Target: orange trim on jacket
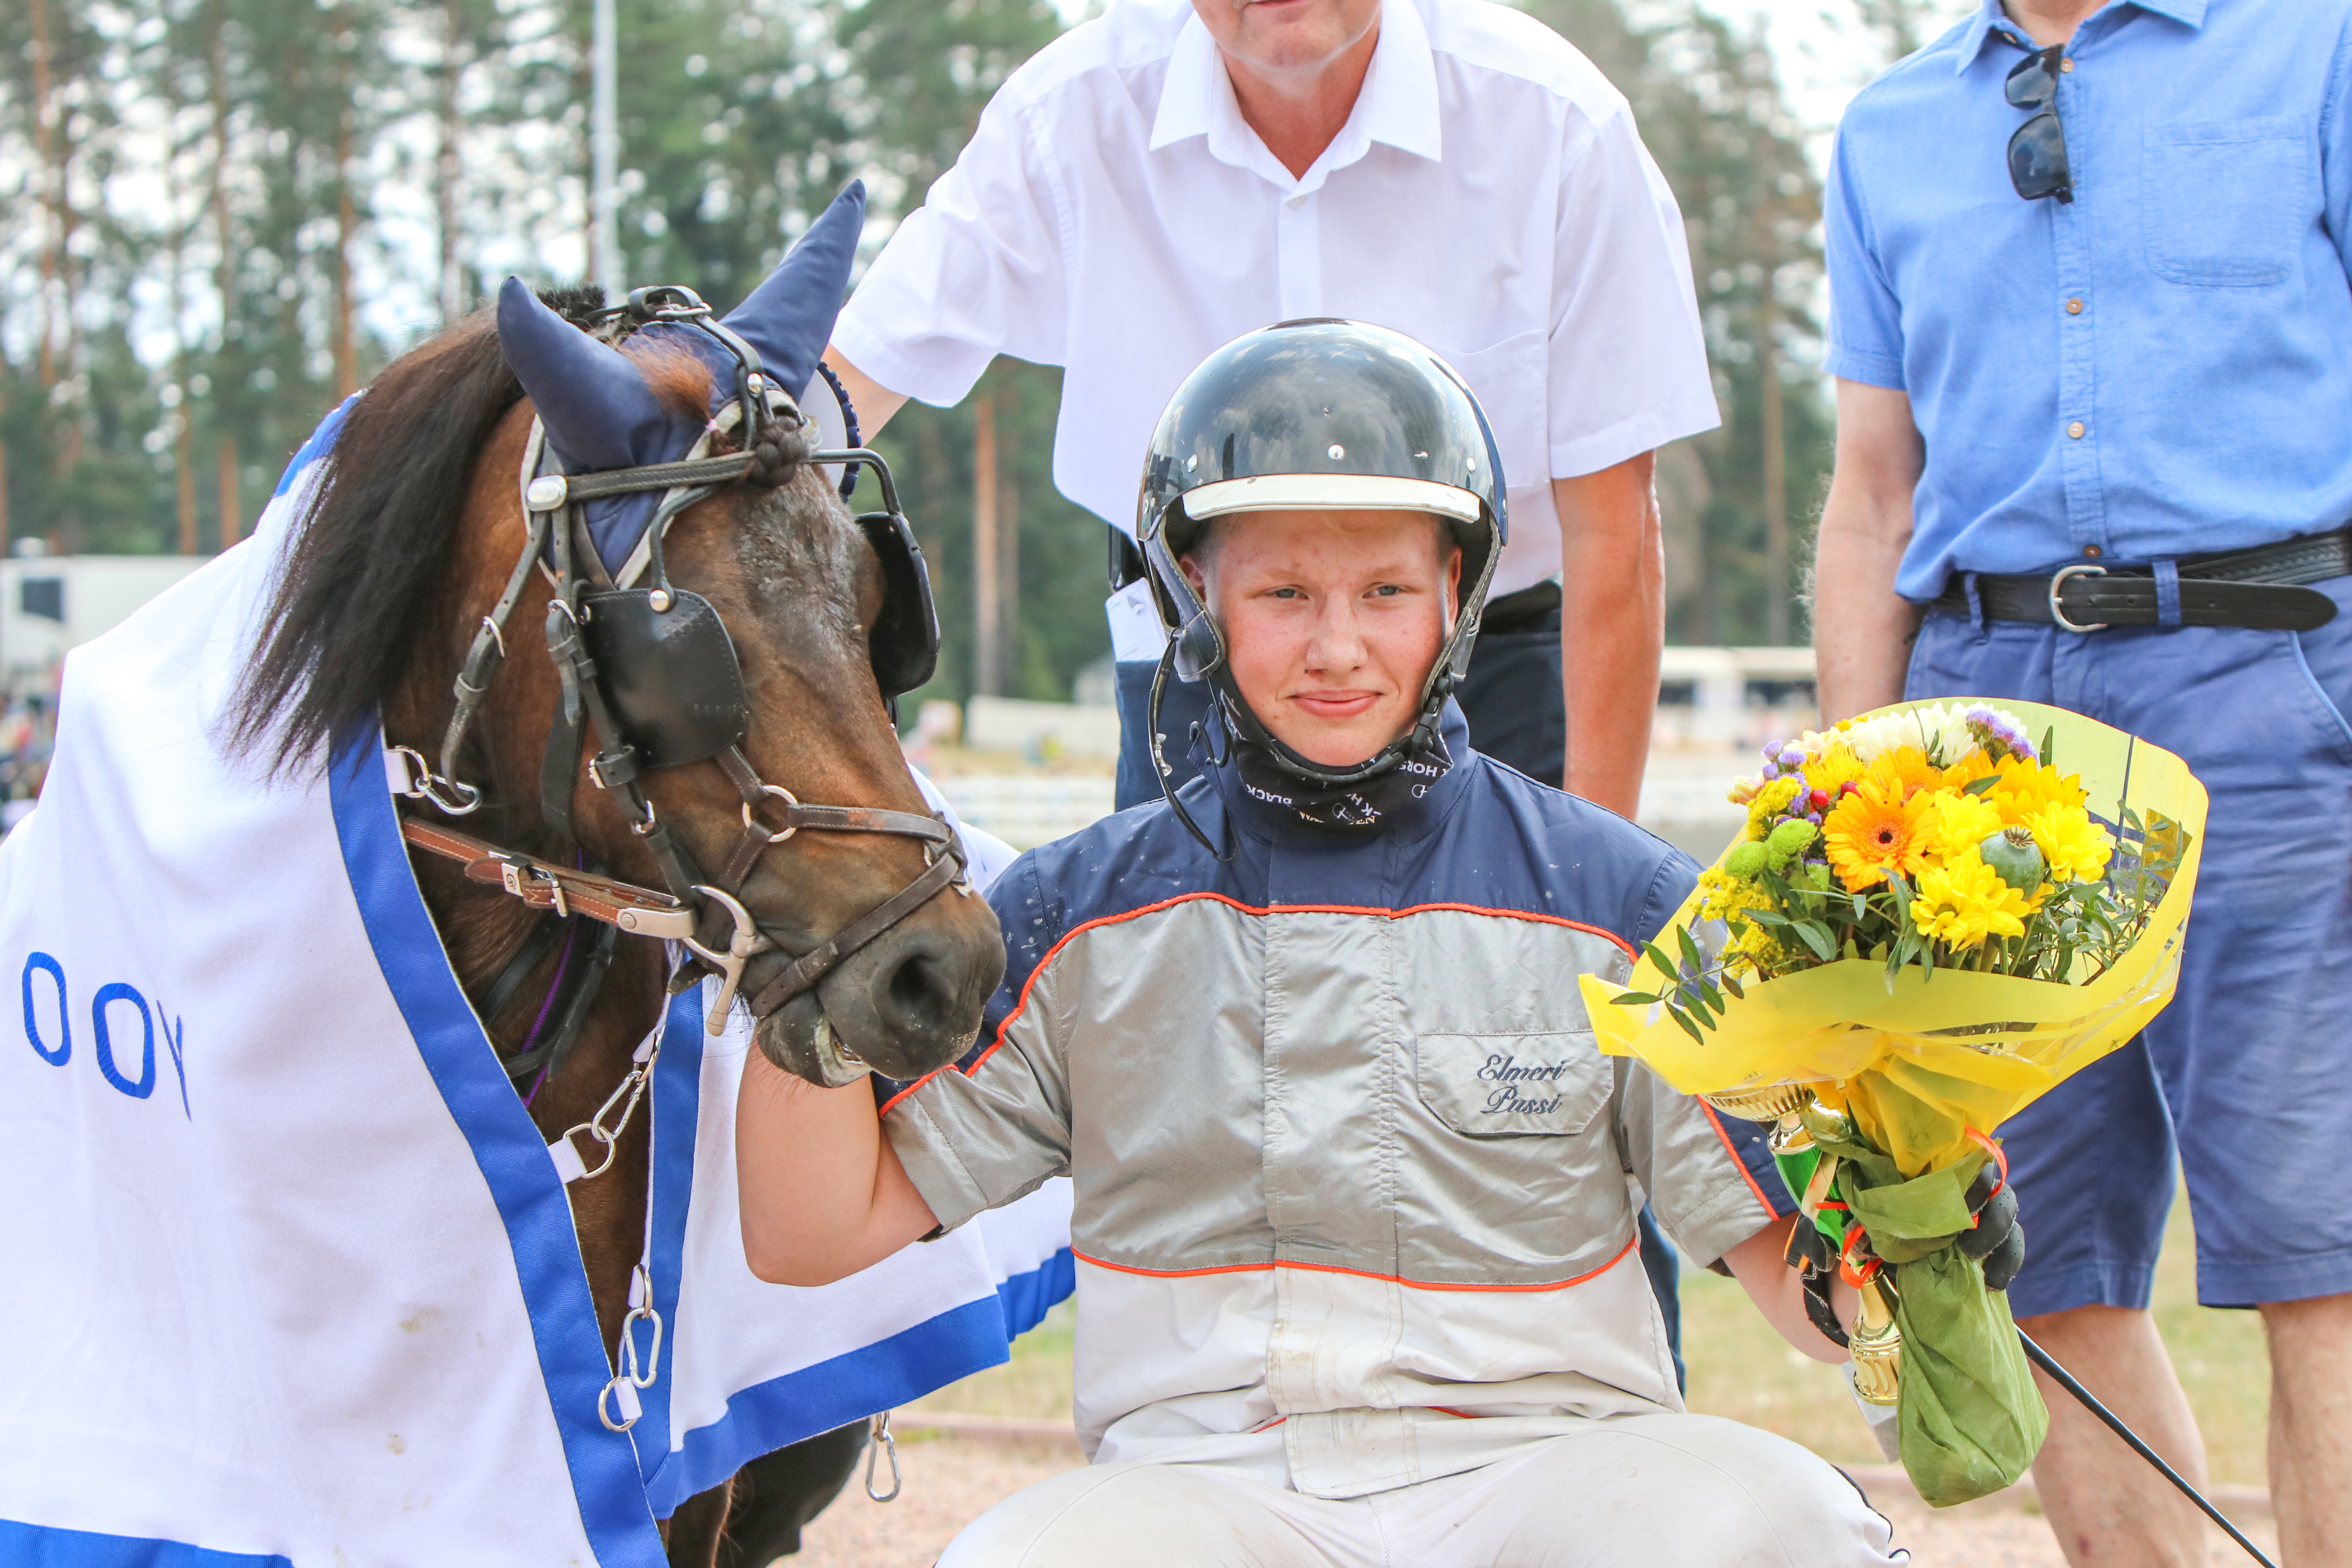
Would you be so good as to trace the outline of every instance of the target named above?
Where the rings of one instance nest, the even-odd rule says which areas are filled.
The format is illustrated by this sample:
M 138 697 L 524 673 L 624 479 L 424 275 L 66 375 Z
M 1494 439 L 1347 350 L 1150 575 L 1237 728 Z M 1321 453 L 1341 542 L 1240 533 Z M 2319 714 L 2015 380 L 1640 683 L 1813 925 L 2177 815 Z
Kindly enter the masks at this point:
M 1315 1272 L 1349 1275 L 1417 1289 L 1436 1291 L 1524 1293 L 1554 1291 L 1572 1287 L 1602 1275 L 1637 1249 L 1638 1233 L 1605 1263 L 1576 1278 L 1555 1282 L 1484 1285 L 1423 1281 L 1335 1266 L 1277 1258 L 1265 1263 L 1163 1270 L 1112 1263 L 1073 1249 L 1073 1256 L 1081 1262 L 1114 1271 L 1150 1278 L 1184 1278 L 1286 1268 Z

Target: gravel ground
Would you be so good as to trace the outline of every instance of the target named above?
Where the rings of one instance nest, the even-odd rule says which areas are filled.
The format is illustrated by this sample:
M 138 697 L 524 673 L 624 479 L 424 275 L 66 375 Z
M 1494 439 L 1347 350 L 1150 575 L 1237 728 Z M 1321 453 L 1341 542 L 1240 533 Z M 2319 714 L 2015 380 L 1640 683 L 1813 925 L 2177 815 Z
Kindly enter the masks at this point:
M 808 1529 L 796 1568 L 926 1568 L 964 1524 L 1014 1490 L 1078 1465 L 1077 1455 L 1066 1446 L 1049 1447 L 944 1437 L 900 1444 L 906 1483 L 903 1495 L 890 1505 L 873 1505 L 855 1487 Z M 1914 1568 L 2063 1568 L 2063 1559 L 2043 1520 L 1995 1499 L 1949 1510 L 1931 1510 L 1913 1499 L 1882 1499 L 1900 1544 L 1910 1548 Z M 2210 1560 L 2216 1567 L 2250 1562 L 2217 1531 L 2212 1531 Z M 2252 1521 L 2246 1528 L 2265 1551 L 2274 1551 L 2274 1532 L 2268 1521 Z

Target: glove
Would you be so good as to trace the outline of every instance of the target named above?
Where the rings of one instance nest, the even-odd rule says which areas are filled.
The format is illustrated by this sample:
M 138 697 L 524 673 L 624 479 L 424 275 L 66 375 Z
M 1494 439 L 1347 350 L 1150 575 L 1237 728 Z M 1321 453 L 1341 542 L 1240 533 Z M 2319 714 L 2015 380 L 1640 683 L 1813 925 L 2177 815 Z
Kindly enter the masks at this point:
M 2014 1191 L 2008 1184 L 2006 1160 L 1997 1155 L 1983 1165 L 1964 1197 L 1976 1217 L 1974 1227 L 1959 1233 L 1953 1245 L 1964 1255 L 1981 1262 L 1987 1289 L 2005 1292 L 2027 1257 L 2024 1234 L 2017 1217 L 2018 1204 Z

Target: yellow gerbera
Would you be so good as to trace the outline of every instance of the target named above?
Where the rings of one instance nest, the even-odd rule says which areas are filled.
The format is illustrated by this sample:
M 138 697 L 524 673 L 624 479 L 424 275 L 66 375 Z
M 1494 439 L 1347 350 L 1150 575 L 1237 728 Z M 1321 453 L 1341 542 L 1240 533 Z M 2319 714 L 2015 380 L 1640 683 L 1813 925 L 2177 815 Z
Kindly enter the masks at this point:
M 1802 773 L 1806 784 L 1812 788 L 1823 791 L 1834 799 L 1844 784 L 1861 779 L 1867 771 L 1850 747 L 1843 744 L 1833 744 L 1803 766 Z
M 1870 764 L 1864 777 L 1879 784 L 1883 790 L 1892 786 L 1909 795 L 1925 789 L 1931 789 L 1941 784 L 1942 773 L 1917 746 L 1902 746 L 1887 750 Z
M 1911 907 L 1913 921 L 1922 932 L 1956 949 L 1976 948 L 1992 936 L 2009 937 L 2022 934 L 2028 900 L 1974 855 L 1952 859 L 1922 874 Z
M 2053 805 L 2079 810 L 2087 799 L 2077 775 L 2060 775 L 2055 769 L 2040 763 L 2004 756 L 1991 771 L 1998 781 L 1985 795 L 2000 812 L 2004 826 L 2024 826 L 2027 817 Z
M 1998 808 L 1979 798 L 1947 787 L 1923 796 L 1930 805 L 1929 820 L 1937 847 L 1935 853 L 1947 859 L 1972 856 L 1984 840 L 2004 826 Z
M 1930 800 L 1924 795 L 1906 795 L 1901 784 L 1873 777 L 1864 779 L 1832 810 L 1822 825 L 1830 861 L 1848 891 L 1859 891 L 1884 882 L 1889 871 L 1910 876 L 1925 868 L 1933 841 L 1929 827 Z
M 1768 835 L 1774 821 L 1786 810 L 1803 786 L 1801 778 L 1790 776 L 1762 785 L 1750 802 L 1746 837 L 1749 839 L 1761 839 Z
M 1985 770 L 1965 762 L 1948 767 L 1939 767 L 1917 746 L 1903 746 L 1886 752 L 1869 765 L 1868 773 L 1885 780 L 1899 780 L 1907 793 L 1925 790 L 1957 789 Z M 1984 758 L 1981 752 L 1972 754 L 1974 762 L 1981 763 Z
M 2044 856 L 2051 882 L 2095 881 L 2103 878 L 2113 851 L 2113 843 L 2105 830 L 2093 822 L 2082 805 L 2052 804 L 2030 815 L 2023 823 Z

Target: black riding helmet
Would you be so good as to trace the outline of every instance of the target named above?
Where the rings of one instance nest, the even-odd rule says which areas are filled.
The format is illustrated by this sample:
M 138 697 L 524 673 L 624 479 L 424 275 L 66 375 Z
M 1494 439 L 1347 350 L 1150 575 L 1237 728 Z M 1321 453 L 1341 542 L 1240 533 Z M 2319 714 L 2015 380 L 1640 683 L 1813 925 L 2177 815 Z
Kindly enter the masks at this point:
M 1160 674 L 1212 682 L 1231 736 L 1263 751 L 1279 771 L 1321 788 L 1345 788 L 1371 780 L 1438 748 L 1439 714 L 1468 668 L 1489 583 L 1507 535 L 1504 481 L 1493 437 L 1480 405 L 1456 372 L 1434 353 L 1403 334 L 1357 321 L 1319 318 L 1285 322 L 1239 337 L 1211 354 L 1177 389 L 1152 438 L 1142 478 L 1137 527 L 1154 599 L 1171 640 Z M 1234 512 L 1278 510 L 1400 510 L 1430 512 L 1445 523 L 1463 553 L 1459 607 L 1428 680 L 1412 730 L 1362 763 L 1336 769 L 1311 762 L 1276 739 L 1252 712 L 1231 677 L 1221 633 L 1177 563 L 1213 518 Z M 1155 765 L 1165 782 L 1155 695 L 1151 722 Z

